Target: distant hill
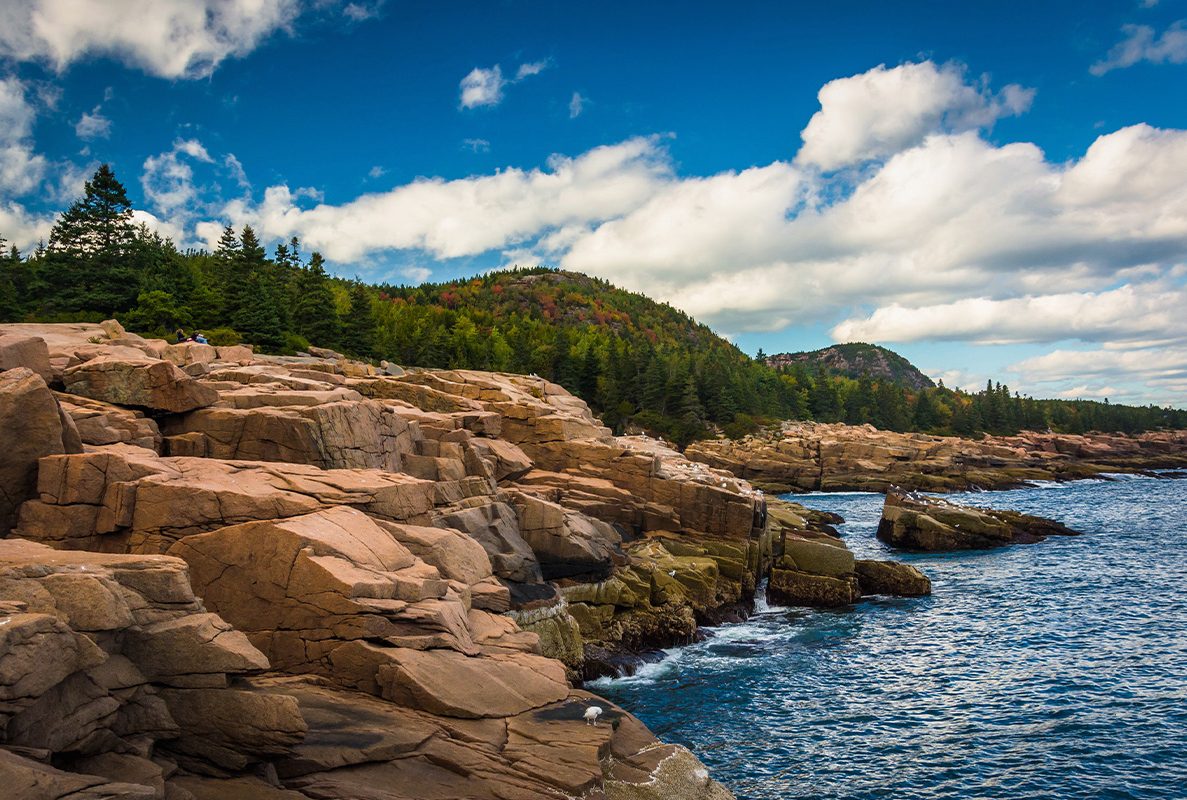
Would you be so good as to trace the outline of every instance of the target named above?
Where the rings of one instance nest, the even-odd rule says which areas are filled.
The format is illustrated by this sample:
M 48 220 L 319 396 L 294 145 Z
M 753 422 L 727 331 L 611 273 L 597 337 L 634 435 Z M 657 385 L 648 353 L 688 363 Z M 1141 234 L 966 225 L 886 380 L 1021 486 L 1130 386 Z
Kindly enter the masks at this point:
M 858 379 L 864 374 L 875 380 L 886 380 L 913 390 L 935 387 L 934 382 L 906 359 L 900 355 L 884 347 L 863 343 L 849 343 L 835 345 L 809 352 L 785 353 L 765 357 L 764 362 L 773 368 L 790 367 L 799 364 L 814 372 Z

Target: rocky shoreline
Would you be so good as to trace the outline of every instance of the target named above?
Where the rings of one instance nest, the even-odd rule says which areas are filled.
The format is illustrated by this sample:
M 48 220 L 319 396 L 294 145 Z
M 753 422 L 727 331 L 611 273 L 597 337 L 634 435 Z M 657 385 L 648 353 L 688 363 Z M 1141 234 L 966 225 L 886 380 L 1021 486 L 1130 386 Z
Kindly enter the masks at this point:
M 324 350 L 297 357 L 260 356 L 249 349 L 143 339 L 109 323 L 0 326 L 0 701 L 0 772 L 30 797 L 276 798 L 362 798 L 449 797 L 729 798 L 685 748 L 660 742 L 628 712 L 575 687 L 585 678 L 614 673 L 639 653 L 693 641 L 699 626 L 747 616 L 761 579 L 787 601 L 816 605 L 843 604 L 875 591 L 918 593 L 926 579 L 878 562 L 855 562 L 829 525 L 835 518 L 765 498 L 746 481 L 691 460 L 651 439 L 611 436 L 582 401 L 543 379 L 505 374 L 377 368 Z M 604 708 L 601 725 L 586 725 L 583 713 L 594 703 Z
M 892 487 L 933 492 L 1019 488 L 1032 481 L 1083 479 L 1110 472 L 1139 472 L 1187 467 L 1187 431 L 1164 431 L 1133 435 L 1092 433 L 1083 435 L 1028 432 L 1006 437 L 986 436 L 977 440 L 913 433 L 895 433 L 861 425 L 789 422 L 776 429 L 737 440 L 719 439 L 693 443 L 684 451 L 687 459 L 725 470 L 761 489 L 778 493 L 820 491 L 886 491 Z

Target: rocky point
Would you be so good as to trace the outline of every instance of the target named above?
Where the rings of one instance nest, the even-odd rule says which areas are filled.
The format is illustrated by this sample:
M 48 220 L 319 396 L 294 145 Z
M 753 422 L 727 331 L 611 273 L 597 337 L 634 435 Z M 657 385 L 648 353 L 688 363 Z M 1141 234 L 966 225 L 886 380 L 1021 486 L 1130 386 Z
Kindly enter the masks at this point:
M 614 671 L 638 652 L 692 641 L 700 625 L 745 617 L 763 578 L 783 601 L 815 605 L 847 604 L 868 593 L 928 591 L 926 577 L 854 560 L 829 526 L 834 518 L 766 499 L 743 478 L 686 458 L 655 439 L 612 436 L 583 403 L 560 387 L 535 377 L 456 370 L 378 368 L 322 350 L 291 357 L 258 355 L 249 349 L 147 339 L 108 323 L 0 326 L 0 776 L 24 798 L 367 798 L 729 798 L 685 748 L 662 743 L 625 710 L 576 688 L 582 677 Z M 605 709 L 598 725 L 586 724 L 584 711 L 595 703 Z

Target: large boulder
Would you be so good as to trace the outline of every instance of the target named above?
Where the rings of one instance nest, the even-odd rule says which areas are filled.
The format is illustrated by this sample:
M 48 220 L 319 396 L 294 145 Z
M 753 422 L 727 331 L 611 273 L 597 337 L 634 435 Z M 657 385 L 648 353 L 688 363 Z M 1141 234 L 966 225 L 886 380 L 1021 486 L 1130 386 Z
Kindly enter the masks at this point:
M 42 377 L 24 366 L 0 372 L 0 451 L 3 455 L 0 459 L 0 537 L 6 535 L 16 523 L 18 507 L 26 500 L 36 496 L 37 467 L 39 459 L 48 455 L 66 453 L 68 445 L 74 453 L 82 448 L 76 443 L 68 441 L 63 437 L 74 429 L 67 421 Z
M 936 552 L 967 549 L 988 549 L 1013 544 L 1033 543 L 1045 540 L 1049 535 L 1075 535 L 1079 533 L 1054 520 L 1007 510 L 998 510 L 964 506 L 923 495 L 889 491 L 886 498 L 877 536 L 886 543 L 905 550 Z
M 14 332 L 8 333 L 0 332 L 0 372 L 22 367 L 29 369 L 41 376 L 47 383 L 53 380 L 53 374 L 47 344 L 43 338 Z
M 102 355 L 67 369 L 62 376 L 67 392 L 110 403 L 161 412 L 180 413 L 212 405 L 219 399 L 217 391 L 196 381 L 171 363 L 164 360 L 134 359 Z
M 855 569 L 862 595 L 888 595 L 909 597 L 931 595 L 931 582 L 921 571 L 911 565 L 893 561 L 871 560 L 855 560 Z

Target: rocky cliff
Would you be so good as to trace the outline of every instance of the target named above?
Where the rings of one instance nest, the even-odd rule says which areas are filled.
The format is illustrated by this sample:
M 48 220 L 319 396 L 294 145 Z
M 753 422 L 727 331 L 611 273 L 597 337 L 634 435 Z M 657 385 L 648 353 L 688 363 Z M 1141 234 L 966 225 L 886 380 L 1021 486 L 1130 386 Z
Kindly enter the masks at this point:
M 616 439 L 564 389 L 537 378 L 476 372 L 380 370 L 327 352 L 290 358 L 258 356 L 249 350 L 143 339 L 109 324 L 0 327 L 0 772 L 7 790 L 22 798 L 352 798 L 729 798 L 686 749 L 660 742 L 627 712 L 573 686 L 593 655 L 688 641 L 699 623 L 745 608 L 773 556 L 761 499 L 747 483 L 644 440 Z M 591 704 L 605 709 L 595 726 L 583 720 Z
M 893 486 L 911 490 L 952 491 L 1017 487 L 1030 480 L 1071 480 L 1113 471 L 1136 471 L 1187 466 L 1187 431 L 1155 432 L 1131 436 L 1120 434 L 1063 434 L 1028 432 L 1008 437 L 987 437 L 977 440 L 923 434 L 882 431 L 869 426 L 796 422 L 737 441 L 722 439 L 694 443 L 685 450 L 686 458 L 730 473 L 768 491 L 884 491 Z

